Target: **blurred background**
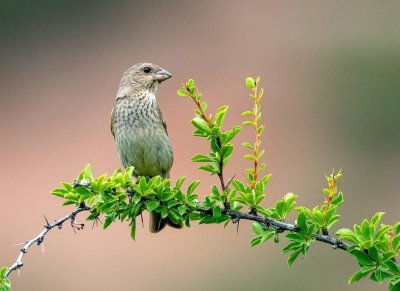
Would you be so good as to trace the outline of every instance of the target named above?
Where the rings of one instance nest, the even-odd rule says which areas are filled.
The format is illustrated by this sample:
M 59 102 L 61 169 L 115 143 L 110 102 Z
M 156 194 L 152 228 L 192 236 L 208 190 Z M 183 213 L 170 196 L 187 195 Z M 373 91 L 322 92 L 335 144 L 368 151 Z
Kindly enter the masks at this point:
M 192 155 L 209 150 L 205 142 L 191 136 L 192 103 L 175 95 L 184 79 L 195 78 L 211 110 L 225 104 L 230 105 L 226 126 L 241 123 L 240 113 L 252 105 L 244 81 L 246 76 L 261 76 L 265 93 L 263 115 L 267 128 L 263 141 L 266 148 L 267 171 L 273 174 L 264 206 L 270 206 L 287 192 L 299 194 L 299 204 L 312 207 L 323 202 L 322 188 L 325 184 L 324 174 L 342 168 L 344 173 L 340 186 L 345 196 L 345 203 L 340 211 L 343 217 L 334 228 L 349 227 L 378 211 L 385 211 L 384 223 L 392 224 L 399 220 L 400 128 L 400 3 L 396 1 L 68 1 L 3 1 L 0 8 L 0 265 L 12 265 L 20 248 L 13 245 L 35 236 L 41 229 L 45 215 L 51 220 L 62 216 L 73 208 L 61 206 L 61 199 L 48 194 L 61 181 L 72 181 L 87 162 L 91 163 L 95 174 L 110 173 L 120 166 L 109 126 L 110 113 L 121 74 L 134 63 L 145 61 L 157 63 L 173 73 L 174 77 L 162 85 L 157 99 L 167 119 L 169 132 L 175 153 L 172 181 L 185 174 L 188 180 L 202 179 L 198 193 L 207 193 L 217 179 L 199 171 L 189 160 Z M 53 230 L 46 238 L 44 255 L 40 248 L 31 248 L 20 276 L 11 274 L 13 290 L 319 290 L 386 290 L 386 287 L 365 280 L 348 287 L 347 280 L 357 269 L 356 261 L 343 252 L 317 242 L 307 256 L 288 268 L 285 255 L 279 254 L 283 244 L 268 243 L 250 249 L 251 224 L 243 221 L 237 235 L 235 226 L 197 226 L 182 230 L 169 229 L 157 235 L 149 234 L 147 227 L 138 229 L 137 242 L 131 241 L 128 225 L 117 223 L 104 232 L 100 227 L 91 229 L 91 224 L 77 234 L 66 224 L 62 230 Z M 241 177 L 249 163 L 241 158 L 245 151 L 239 145 L 253 136 L 247 128 L 236 138 L 237 151 L 225 175 Z M 80 215 L 77 221 L 83 221 L 86 215 Z

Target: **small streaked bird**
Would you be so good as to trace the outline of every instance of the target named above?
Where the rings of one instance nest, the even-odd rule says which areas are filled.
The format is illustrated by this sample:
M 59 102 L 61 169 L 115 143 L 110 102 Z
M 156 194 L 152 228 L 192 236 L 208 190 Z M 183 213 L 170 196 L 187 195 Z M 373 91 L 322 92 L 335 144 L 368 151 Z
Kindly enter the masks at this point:
M 131 67 L 123 74 L 116 97 L 115 104 L 111 116 L 111 130 L 114 137 L 118 154 L 121 161 L 124 167 L 134 166 L 134 175 L 152 177 L 159 175 L 168 179 L 173 160 L 173 151 L 168 136 L 166 122 L 156 100 L 156 94 L 159 87 L 160 83 L 172 77 L 169 72 L 157 65 L 150 63 L 140 63 Z M 155 213 L 150 213 L 150 232 L 156 233 L 163 229 L 166 224 L 179 229 L 182 225 L 177 225 L 166 219 L 161 219 L 160 215 Z

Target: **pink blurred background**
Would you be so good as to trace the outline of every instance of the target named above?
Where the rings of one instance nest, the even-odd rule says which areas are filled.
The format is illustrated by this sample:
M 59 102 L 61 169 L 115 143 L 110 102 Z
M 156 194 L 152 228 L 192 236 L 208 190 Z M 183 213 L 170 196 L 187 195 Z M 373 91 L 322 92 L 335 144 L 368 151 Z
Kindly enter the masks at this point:
M 395 1 L 196 1 L 26 1 L 2 1 L 0 5 L 0 170 L 0 265 L 11 265 L 18 253 L 18 246 L 12 246 L 36 235 L 44 223 L 44 214 L 50 219 L 61 217 L 73 208 L 60 206 L 62 200 L 48 194 L 61 181 L 71 181 L 89 161 L 95 174 L 110 173 L 120 165 L 109 128 L 110 113 L 121 74 L 134 63 L 145 61 L 157 63 L 173 73 L 174 78 L 163 84 L 158 95 L 158 101 L 166 117 L 175 155 L 172 180 L 184 175 L 190 180 L 203 180 L 198 193 L 206 193 L 217 179 L 199 171 L 189 160 L 193 154 L 209 150 L 205 142 L 191 136 L 192 103 L 175 94 L 183 80 L 194 77 L 213 111 L 222 104 L 230 104 L 227 126 L 242 122 L 240 113 L 252 105 L 243 81 L 247 75 L 261 76 L 265 92 L 263 115 L 267 128 L 264 138 L 268 171 L 273 174 L 264 206 L 270 206 L 287 192 L 299 194 L 299 204 L 311 207 L 323 201 L 324 174 L 342 167 L 344 174 L 340 187 L 345 193 L 345 203 L 340 211 L 343 216 L 335 228 L 349 227 L 378 211 L 386 211 L 384 222 L 391 224 L 399 220 L 400 199 L 398 190 L 400 131 L 400 3 Z M 288 269 L 285 256 L 279 253 L 284 244 L 267 243 L 254 248 L 248 247 L 252 236 L 250 223 L 242 222 L 238 235 L 235 226 L 195 226 L 180 231 L 169 229 L 157 235 L 150 235 L 146 227 L 138 229 L 137 242 L 130 240 L 128 225 L 117 223 L 105 231 L 90 226 L 76 234 L 67 225 L 61 230 L 55 230 L 46 237 L 44 255 L 39 248 L 31 248 L 20 276 L 11 275 L 13 290 L 353 290 L 386 290 L 386 287 L 365 280 L 348 287 L 347 278 L 358 269 L 355 261 L 343 252 L 317 242 L 307 256 Z M 237 151 L 227 171 L 227 177 L 236 173 L 239 177 L 248 163 L 241 158 L 245 151 L 240 147 L 241 142 L 252 137 L 245 129 L 236 139 Z M 79 215 L 78 220 L 83 221 L 86 215 Z

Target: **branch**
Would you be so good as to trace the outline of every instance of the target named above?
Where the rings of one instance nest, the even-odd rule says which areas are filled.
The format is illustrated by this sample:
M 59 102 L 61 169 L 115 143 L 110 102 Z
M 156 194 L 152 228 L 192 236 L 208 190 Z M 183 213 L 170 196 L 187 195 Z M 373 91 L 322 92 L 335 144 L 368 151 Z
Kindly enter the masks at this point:
M 29 248 L 35 243 L 38 245 L 42 244 L 47 233 L 51 230 L 56 227 L 61 228 L 64 222 L 71 219 L 71 225 L 75 232 L 75 229 L 83 229 L 83 224 L 78 225 L 74 223 L 76 215 L 81 212 L 90 210 L 90 208 L 82 204 L 69 214 L 64 217 L 54 221 L 53 223 L 49 224 L 47 220 L 44 226 L 44 230 L 41 232 L 34 238 L 26 242 L 20 250 L 20 254 L 14 264 L 9 267 L 4 277 L 7 278 L 11 272 L 15 271 L 19 269 L 24 265 L 23 260 L 23 256 L 27 253 Z
M 34 238 L 26 242 L 21 249 L 18 257 L 14 264 L 9 267 L 5 275 L 5 279 L 14 271 L 18 270 L 24 265 L 23 261 L 23 257 L 28 251 L 33 244 L 40 245 L 42 244 L 47 233 L 55 227 L 61 228 L 64 222 L 71 219 L 71 226 L 75 229 L 83 229 L 83 224 L 78 225 L 74 223 L 77 214 L 84 211 L 89 211 L 90 207 L 83 205 L 77 208 L 69 214 L 57 220 L 50 224 L 47 222 L 44 226 L 44 230 L 41 232 Z M 222 209 L 222 213 L 231 217 L 232 222 L 236 223 L 242 219 L 259 222 L 269 227 L 273 227 L 281 232 L 288 231 L 295 232 L 299 232 L 300 228 L 295 225 L 256 214 L 246 213 L 229 209 Z M 332 245 L 335 249 L 338 248 L 346 251 L 350 246 L 336 238 L 336 237 L 314 233 L 313 236 L 319 241 Z M 201 205 L 197 210 L 206 215 L 212 215 L 209 210 L 205 210 Z
M 223 209 L 222 212 L 223 213 L 230 216 L 233 222 L 237 222 L 241 219 L 249 220 L 259 222 L 269 227 L 271 226 L 277 229 L 281 232 L 288 231 L 295 232 L 299 232 L 300 228 L 295 225 L 263 216 L 255 214 L 249 213 L 245 213 L 229 209 Z M 313 236 L 319 241 L 332 245 L 335 249 L 338 248 L 344 250 L 346 250 L 351 246 L 341 241 L 335 237 L 328 235 L 322 235 L 314 232 Z
M 279 233 L 286 231 L 295 232 L 299 232 L 301 231 L 299 227 L 293 224 L 288 223 L 271 218 L 251 213 L 246 213 L 226 208 L 221 209 L 221 213 L 230 216 L 233 223 L 237 223 L 242 219 L 258 222 L 263 224 L 267 227 L 272 227 L 278 230 Z M 318 241 L 326 243 L 332 245 L 334 249 L 341 249 L 346 251 L 350 246 L 350 245 L 344 242 L 333 236 L 313 233 L 313 237 Z M 212 215 L 212 213 L 200 206 L 198 211 L 206 215 Z

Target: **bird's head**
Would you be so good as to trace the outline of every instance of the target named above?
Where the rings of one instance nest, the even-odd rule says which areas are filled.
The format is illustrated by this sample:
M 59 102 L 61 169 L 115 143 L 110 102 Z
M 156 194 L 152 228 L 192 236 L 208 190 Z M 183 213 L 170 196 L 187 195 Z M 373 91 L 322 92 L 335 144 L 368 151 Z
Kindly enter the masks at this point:
M 155 94 L 157 90 L 160 83 L 172 77 L 171 73 L 170 73 L 156 64 L 148 63 L 140 63 L 133 66 L 126 71 L 123 75 L 120 84 L 119 90 L 117 94 L 117 98 L 122 96 L 139 94 L 146 91 Z

